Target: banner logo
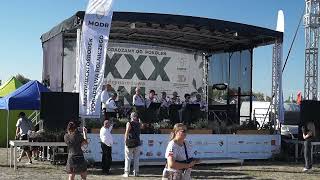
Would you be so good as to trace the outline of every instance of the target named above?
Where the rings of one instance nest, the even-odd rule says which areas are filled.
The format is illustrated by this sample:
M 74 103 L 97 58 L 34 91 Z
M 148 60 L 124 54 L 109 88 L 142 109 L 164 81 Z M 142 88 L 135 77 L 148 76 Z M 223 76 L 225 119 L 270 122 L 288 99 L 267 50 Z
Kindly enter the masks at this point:
M 96 118 L 100 117 L 101 104 L 100 101 L 100 96 L 102 89 L 102 85 L 104 78 L 104 74 L 106 54 L 106 49 L 108 42 L 110 30 L 110 26 L 112 18 L 112 12 L 111 10 L 112 0 L 90 0 L 86 12 L 82 29 L 82 33 L 81 37 L 79 59 L 78 58 L 79 68 L 79 79 L 78 81 L 80 98 L 79 109 L 80 116 L 85 117 L 92 117 Z M 97 17 L 102 17 L 100 18 L 97 21 Z
M 166 71 L 165 70 L 166 65 L 167 65 L 171 58 L 169 57 L 164 57 L 159 61 L 157 56 L 153 56 L 139 55 L 137 59 L 136 59 L 130 54 L 126 54 L 114 53 L 114 55 L 110 58 L 107 54 L 106 59 L 106 63 L 104 77 L 107 77 L 110 72 L 114 79 L 132 79 L 135 74 L 139 80 L 147 80 L 156 81 L 159 75 L 163 82 L 164 81 L 170 81 L 169 76 L 168 76 Z M 130 65 L 130 68 L 126 74 L 125 74 L 123 78 L 116 67 L 117 62 L 119 61 L 122 56 L 124 56 L 127 61 Z M 149 77 L 147 79 L 141 68 L 141 65 L 149 58 L 155 68 Z

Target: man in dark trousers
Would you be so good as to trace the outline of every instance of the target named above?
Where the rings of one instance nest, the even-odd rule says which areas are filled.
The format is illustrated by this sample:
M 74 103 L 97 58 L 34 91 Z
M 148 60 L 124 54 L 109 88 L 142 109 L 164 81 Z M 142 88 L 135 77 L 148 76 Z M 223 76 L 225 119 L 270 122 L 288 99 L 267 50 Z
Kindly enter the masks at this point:
M 312 149 L 311 143 L 314 139 L 316 137 L 315 126 L 314 122 L 311 121 L 307 123 L 306 124 L 302 129 L 303 133 L 304 145 L 304 150 L 305 166 L 303 170 L 303 172 L 307 172 L 311 170 L 312 168 L 312 160 L 311 147 Z
M 33 125 L 30 119 L 26 118 L 26 114 L 24 112 L 20 112 L 19 114 L 19 118 L 16 124 L 16 137 L 21 137 L 18 139 L 23 140 L 28 140 L 28 132 L 33 130 Z M 29 162 L 25 164 L 32 164 L 32 162 L 31 158 L 32 154 L 29 146 L 24 146 L 21 154 L 17 160 L 19 162 L 21 161 L 22 157 L 26 154 L 28 158 Z
M 111 134 L 111 129 L 112 131 L 113 124 L 111 124 L 109 120 L 105 120 L 101 129 L 100 130 L 100 134 L 102 153 L 102 169 L 103 173 L 108 174 L 110 174 L 110 167 L 112 163 L 112 150 L 113 138 Z

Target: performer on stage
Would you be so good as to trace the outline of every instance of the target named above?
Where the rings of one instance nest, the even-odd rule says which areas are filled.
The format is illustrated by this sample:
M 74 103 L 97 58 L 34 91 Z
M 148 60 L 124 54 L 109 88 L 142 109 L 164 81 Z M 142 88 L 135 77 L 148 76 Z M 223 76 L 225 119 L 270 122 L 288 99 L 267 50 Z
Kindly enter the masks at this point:
M 106 116 L 107 102 L 111 96 L 112 94 L 112 88 L 110 84 L 107 84 L 103 86 L 103 91 L 101 93 L 101 97 L 102 109 L 104 116 Z
M 170 101 L 169 112 L 169 117 L 172 124 L 173 125 L 180 122 L 179 109 L 180 111 L 181 106 L 180 107 L 176 105 L 181 105 L 181 104 L 179 97 L 177 92 L 173 92 L 173 96 Z
M 161 105 L 160 108 L 159 115 L 159 119 L 160 121 L 164 119 L 168 119 L 169 117 L 168 111 L 170 103 L 170 99 L 167 96 L 166 92 L 162 92 L 162 96 L 160 100 Z
M 148 123 L 152 123 L 157 121 L 157 113 L 158 107 L 157 109 L 153 106 L 149 106 L 153 103 L 158 103 L 158 101 L 156 97 L 155 91 L 154 90 L 150 90 L 149 95 L 149 96 L 146 100 L 146 106 L 145 121 Z
M 158 101 L 156 97 L 155 91 L 154 90 L 150 90 L 149 95 L 149 96 L 146 100 L 146 106 L 148 109 L 151 103 L 155 103 L 158 102 Z
M 140 88 L 138 86 L 135 90 L 136 93 L 135 94 L 133 97 L 133 101 L 132 103 L 135 108 L 136 113 L 137 112 L 139 118 L 143 123 L 145 119 L 144 117 L 145 115 L 144 116 L 145 110 L 145 102 L 144 97 L 142 97 Z
M 191 100 L 191 95 L 189 94 L 185 94 L 184 97 L 185 99 L 183 103 L 182 104 L 182 108 L 180 112 L 181 112 L 180 118 L 181 117 L 182 117 L 181 122 L 182 122 L 186 125 L 189 125 L 191 120 L 191 112 L 189 108 L 188 109 L 187 105 L 192 103 Z
M 197 94 L 196 96 L 196 100 L 193 101 L 193 104 L 199 104 L 200 106 L 200 110 L 203 112 L 205 112 L 207 108 L 207 103 L 206 102 L 202 100 L 202 98 L 200 94 Z
M 117 94 L 115 93 L 113 93 L 111 97 L 108 100 L 106 106 L 107 104 L 106 115 L 107 119 L 110 120 L 110 118 L 117 118 L 116 114 L 118 109 L 117 105 L 116 105 L 115 101 L 117 97 Z
M 205 118 L 205 116 L 207 109 L 207 103 L 204 101 L 202 99 L 200 94 L 197 94 L 196 96 L 196 100 L 193 101 L 193 104 L 199 104 L 200 106 L 200 111 L 199 111 L 194 114 L 196 115 L 192 117 L 192 121 L 196 120 L 200 118 Z
M 173 96 L 170 101 L 170 104 L 181 104 L 181 102 L 177 92 L 173 92 Z

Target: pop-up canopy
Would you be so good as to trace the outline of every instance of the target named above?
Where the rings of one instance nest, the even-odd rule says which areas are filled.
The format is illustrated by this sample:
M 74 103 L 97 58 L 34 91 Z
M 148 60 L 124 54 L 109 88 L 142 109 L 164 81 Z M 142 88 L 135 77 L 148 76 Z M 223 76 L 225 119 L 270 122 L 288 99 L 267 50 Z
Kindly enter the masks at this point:
M 39 82 L 35 80 L 36 81 L 31 81 L 17 89 L 17 90 L 6 96 L 0 99 L 0 109 L 11 110 L 39 110 L 40 108 L 40 98 L 41 92 L 46 92 L 51 91 Z
M 1 86 L 0 87 L 0 97 L 3 97 L 9 94 L 21 86 L 22 86 L 22 83 L 14 77 L 11 77 L 8 81 Z

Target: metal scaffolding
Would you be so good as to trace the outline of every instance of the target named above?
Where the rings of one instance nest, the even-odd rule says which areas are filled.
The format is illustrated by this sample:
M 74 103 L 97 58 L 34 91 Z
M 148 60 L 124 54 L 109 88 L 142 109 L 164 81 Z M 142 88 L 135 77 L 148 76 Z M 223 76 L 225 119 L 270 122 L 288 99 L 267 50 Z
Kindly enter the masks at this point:
M 273 95 L 271 107 L 272 111 L 274 115 L 272 118 L 273 124 L 274 124 L 276 128 L 278 124 L 279 126 L 279 115 L 280 99 L 282 95 L 281 93 L 282 85 L 282 54 L 283 50 L 282 39 L 278 39 L 280 40 L 276 40 L 275 44 L 273 48 L 272 65 L 272 95 Z
M 305 0 L 306 3 L 304 19 L 305 31 L 306 48 L 305 49 L 305 71 L 304 94 L 304 99 L 309 100 L 317 100 L 318 88 L 318 43 L 319 39 L 320 15 L 320 0 Z

